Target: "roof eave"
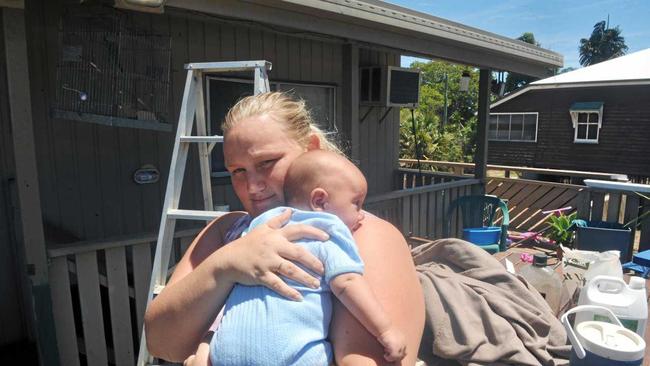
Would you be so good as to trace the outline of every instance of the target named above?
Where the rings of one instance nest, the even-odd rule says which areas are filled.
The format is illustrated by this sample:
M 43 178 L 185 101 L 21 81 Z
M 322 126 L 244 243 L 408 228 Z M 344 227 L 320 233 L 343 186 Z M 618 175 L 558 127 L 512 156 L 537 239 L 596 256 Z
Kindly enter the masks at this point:
M 556 83 L 538 84 L 532 83 L 510 94 L 490 105 L 490 109 L 494 108 L 531 90 L 557 89 L 562 88 L 573 88 L 596 87 L 622 86 L 643 85 L 650 85 L 650 79 L 639 79 L 637 80 L 625 80 L 603 81 L 584 82 L 566 83 Z
M 348 2 L 344 0 L 283 0 L 269 1 L 251 0 L 247 1 L 221 0 L 217 2 L 208 0 L 168 0 L 168 6 L 192 10 L 210 14 L 251 20 L 267 24 L 293 28 L 310 32 L 324 34 L 348 40 L 391 48 L 405 54 L 444 59 L 449 61 L 497 70 L 503 70 L 541 77 L 548 76 L 549 70 L 563 65 L 563 58 L 559 54 L 517 41 L 441 19 L 383 3 L 364 1 Z M 300 13 L 301 17 L 296 17 L 296 13 Z
M 283 2 L 308 7 L 375 23 L 379 26 L 393 27 L 425 36 L 431 36 L 438 40 L 446 40 L 503 52 L 528 60 L 541 63 L 550 68 L 563 66 L 563 56 L 558 53 L 517 40 L 509 38 L 454 22 L 381 1 L 371 0 L 356 1 L 338 0 L 280 0 Z

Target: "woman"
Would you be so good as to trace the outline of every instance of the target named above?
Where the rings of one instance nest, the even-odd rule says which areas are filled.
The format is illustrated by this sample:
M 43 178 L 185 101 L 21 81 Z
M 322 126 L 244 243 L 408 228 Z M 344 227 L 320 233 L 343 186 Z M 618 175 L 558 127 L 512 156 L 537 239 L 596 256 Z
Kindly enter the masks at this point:
M 165 289 L 150 304 L 145 315 L 148 348 L 152 354 L 169 361 L 182 361 L 192 354 L 222 307 L 234 284 L 263 285 L 290 299 L 299 300 L 300 294 L 281 280 L 280 275 L 317 287 L 317 280 L 294 263 L 299 263 L 316 272 L 322 272 L 322 265 L 310 252 L 290 242 L 303 238 L 326 240 L 327 234 L 313 227 L 295 225 L 283 227 L 291 213 L 286 212 L 267 224 L 253 230 L 246 236 L 230 241 L 248 222 L 240 213 L 232 213 L 210 223 L 196 238 L 178 264 Z M 297 156 L 310 149 L 336 149 L 311 122 L 303 102 L 297 102 L 281 93 L 267 93 L 243 99 L 229 111 L 223 126 L 225 164 L 230 173 L 234 190 L 247 212 L 253 217 L 271 208 L 284 204 L 283 183 L 287 168 Z M 367 213 L 364 222 L 353 234 L 367 271 L 364 275 L 392 320 L 406 334 L 408 346 L 403 365 L 414 365 L 424 324 L 424 306 L 421 291 L 407 245 L 399 232 L 388 223 Z M 383 363 L 383 348 L 342 305 L 336 304 L 330 334 L 337 365 L 374 365 Z

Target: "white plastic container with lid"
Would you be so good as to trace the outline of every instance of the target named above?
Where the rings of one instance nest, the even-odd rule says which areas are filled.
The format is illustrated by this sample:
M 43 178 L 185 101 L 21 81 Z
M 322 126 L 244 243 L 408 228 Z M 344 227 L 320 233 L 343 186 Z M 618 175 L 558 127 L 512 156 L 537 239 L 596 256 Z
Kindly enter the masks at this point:
M 574 308 L 568 311 L 561 317 L 561 321 L 565 327 L 570 341 L 573 347 L 570 360 L 571 366 L 638 366 L 642 365 L 646 345 L 644 339 L 637 334 L 623 327 L 616 317 L 609 309 L 597 306 L 583 305 Z M 601 321 L 586 321 L 571 327 L 567 316 L 575 312 L 577 316 L 585 312 L 603 312 L 606 319 L 612 323 Z
M 534 254 L 533 265 L 522 267 L 519 274 L 527 280 L 545 299 L 554 313 L 559 311 L 562 294 L 562 277 L 552 268 L 547 265 L 547 256 L 543 254 Z
M 639 336 L 644 337 L 648 314 L 647 302 L 645 284 L 645 280 L 639 277 L 631 277 L 629 286 L 621 279 L 617 277 L 607 276 L 596 276 L 584 286 L 580 293 L 578 305 L 592 305 L 601 306 L 611 310 L 626 328 L 638 334 Z M 598 312 L 585 311 L 577 314 L 575 321 L 576 326 L 580 323 L 586 321 L 607 321 L 607 317 L 603 314 Z

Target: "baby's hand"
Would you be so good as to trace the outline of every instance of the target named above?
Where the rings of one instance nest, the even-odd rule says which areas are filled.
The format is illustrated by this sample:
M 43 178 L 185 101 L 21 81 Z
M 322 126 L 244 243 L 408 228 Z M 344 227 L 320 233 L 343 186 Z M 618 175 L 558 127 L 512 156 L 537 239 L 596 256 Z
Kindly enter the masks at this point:
M 384 348 L 384 358 L 389 362 L 394 362 L 402 360 L 406 355 L 406 341 L 405 337 L 402 332 L 395 327 L 391 327 L 391 328 L 383 333 L 378 337 L 378 341 L 381 343 Z

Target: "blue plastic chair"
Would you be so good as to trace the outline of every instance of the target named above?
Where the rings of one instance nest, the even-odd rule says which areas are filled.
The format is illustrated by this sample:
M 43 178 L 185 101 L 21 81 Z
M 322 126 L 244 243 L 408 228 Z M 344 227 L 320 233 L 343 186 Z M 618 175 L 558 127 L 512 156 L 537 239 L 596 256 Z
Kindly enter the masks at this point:
M 450 237 L 452 218 L 458 209 L 460 214 L 459 218 L 462 220 L 462 228 L 470 228 L 489 227 L 493 226 L 497 216 L 497 209 L 502 211 L 501 230 L 498 242 L 492 244 L 480 245 L 480 247 L 491 253 L 501 252 L 507 250 L 507 239 L 509 223 L 509 212 L 506 203 L 498 197 L 490 195 L 473 195 L 460 197 L 452 202 L 448 210 L 444 227 L 444 237 Z

